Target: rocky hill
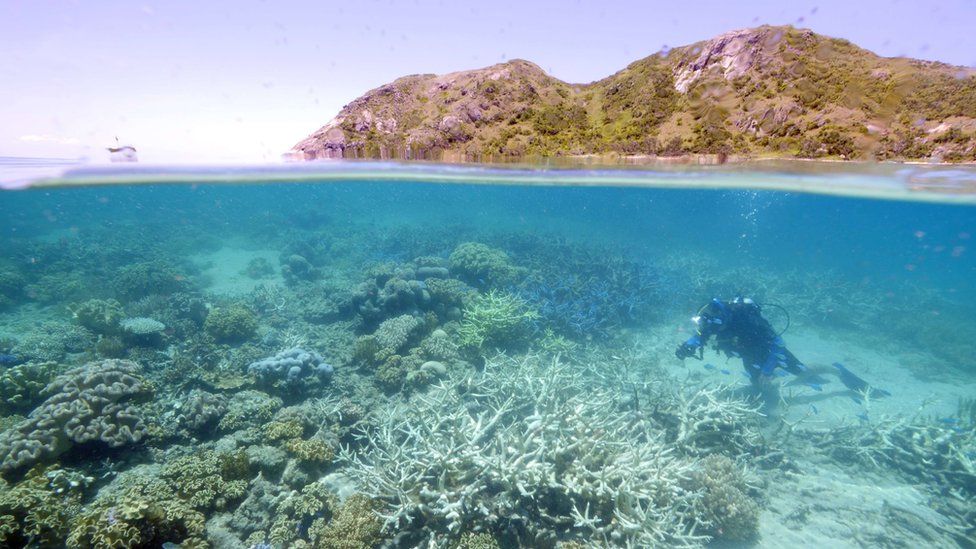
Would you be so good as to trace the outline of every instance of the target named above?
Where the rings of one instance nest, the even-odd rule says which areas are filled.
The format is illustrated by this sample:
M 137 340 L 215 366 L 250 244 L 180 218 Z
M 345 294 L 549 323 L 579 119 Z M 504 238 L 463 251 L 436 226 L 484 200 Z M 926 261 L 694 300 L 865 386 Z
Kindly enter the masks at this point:
M 602 80 L 587 84 L 570 84 L 554 78 L 529 61 L 515 60 L 485 68 L 440 75 L 410 75 L 370 91 L 343 108 L 332 121 L 296 145 L 291 154 L 299 158 L 436 158 L 487 160 L 508 157 L 602 154 L 674 156 L 705 154 L 718 158 L 767 156 L 860 159 L 930 159 L 959 162 L 976 160 L 976 69 L 905 58 L 883 58 L 844 40 L 822 36 L 805 29 L 767 26 L 730 32 L 702 42 L 651 55 Z

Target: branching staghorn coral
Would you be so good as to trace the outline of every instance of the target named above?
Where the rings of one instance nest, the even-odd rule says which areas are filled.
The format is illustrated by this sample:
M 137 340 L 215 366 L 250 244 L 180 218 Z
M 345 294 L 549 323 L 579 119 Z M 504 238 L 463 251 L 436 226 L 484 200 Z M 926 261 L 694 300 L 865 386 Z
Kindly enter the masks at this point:
M 517 361 L 500 355 L 487 361 L 482 375 L 448 379 L 406 406 L 389 408 L 367 435 L 370 450 L 360 455 L 344 450 L 341 457 L 367 494 L 388 503 L 381 513 L 388 533 L 396 534 L 402 543 L 446 548 L 467 532 L 487 531 L 520 545 L 552 547 L 560 540 L 635 546 L 695 546 L 707 541 L 705 516 L 694 511 L 704 491 L 688 489 L 697 460 L 679 454 L 665 440 L 669 432 L 650 415 L 623 407 L 620 388 L 597 385 L 577 367 L 532 356 Z M 705 398 L 702 406 L 725 406 L 718 401 Z
M 819 446 L 829 449 L 834 457 L 847 462 L 852 461 L 894 469 L 909 477 L 931 485 L 941 495 L 932 502 L 946 515 L 955 519 L 952 532 L 963 547 L 976 544 L 976 515 L 973 505 L 976 501 L 976 431 L 971 424 L 960 424 L 958 418 L 945 418 L 934 420 L 918 414 L 911 417 L 882 417 L 866 422 L 815 434 Z

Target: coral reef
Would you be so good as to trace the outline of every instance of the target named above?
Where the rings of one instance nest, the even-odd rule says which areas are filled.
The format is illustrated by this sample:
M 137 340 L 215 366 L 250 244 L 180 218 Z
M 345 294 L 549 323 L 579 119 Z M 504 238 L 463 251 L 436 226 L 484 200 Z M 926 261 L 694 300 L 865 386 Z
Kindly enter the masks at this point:
M 126 316 L 122 306 L 117 300 L 111 299 L 106 300 L 96 299 L 91 299 L 81 303 L 69 306 L 73 319 L 81 326 L 96 334 L 103 335 L 113 335 L 119 332 L 121 320 Z
M 72 517 L 80 510 L 83 490 L 92 479 L 76 472 L 51 467 L 47 469 L 34 468 L 21 480 L 12 486 L 0 479 L 0 545 L 7 547 L 44 546 L 53 547 L 62 542 L 67 535 Z
M 242 499 L 246 493 L 250 468 L 249 459 L 244 451 L 238 450 L 230 453 L 219 453 L 211 451 L 204 451 L 197 454 L 179 457 L 165 463 L 158 477 L 167 481 L 175 495 L 196 510 L 203 511 L 225 509 L 232 503 Z
M 453 250 L 450 256 L 451 269 L 467 282 L 477 287 L 503 287 L 512 283 L 516 278 L 518 271 L 504 251 L 476 242 L 467 242 L 459 245 Z
M 382 322 L 373 335 L 378 346 L 376 358 L 382 360 L 390 356 L 395 355 L 407 349 L 409 345 L 416 342 L 426 325 L 422 319 L 409 315 L 402 315 Z
M 228 400 L 226 414 L 218 421 L 218 429 L 222 431 L 235 431 L 261 425 L 271 419 L 282 406 L 282 402 L 280 398 L 270 396 L 263 392 L 251 390 L 244 390 L 233 394 Z
M 320 277 L 321 273 L 303 256 L 297 254 L 293 254 L 281 260 L 281 269 L 282 275 L 286 283 L 290 285 L 295 285 L 301 282 L 305 282 L 312 281 Z
M 48 322 L 43 324 L 18 341 L 11 351 L 15 355 L 23 361 L 55 362 L 62 361 L 69 353 L 80 353 L 90 349 L 94 342 L 94 335 L 83 327 L 59 322 Z
M 708 539 L 700 530 L 712 520 L 697 503 L 709 493 L 705 486 L 696 491 L 686 489 L 686 480 L 695 471 L 695 458 L 676 456 L 665 439 L 667 428 L 652 416 L 626 411 L 618 388 L 597 386 L 574 367 L 557 362 L 544 362 L 531 357 L 515 362 L 486 363 L 482 377 L 456 380 L 464 389 L 445 382 L 408 406 L 391 408 L 369 433 L 370 449 L 364 454 L 341 453 L 368 494 L 388 503 L 382 512 L 387 532 L 399 531 L 407 544 L 425 539 L 440 546 L 469 530 L 485 531 L 535 546 L 551 546 L 560 541 L 596 539 L 644 546 L 697 544 Z M 714 407 L 727 406 L 715 400 Z
M 23 364 L 0 370 L 0 415 L 6 415 L 14 413 L 28 413 L 42 401 L 42 391 L 48 384 L 63 368 L 57 362 L 40 362 Z
M 26 285 L 26 279 L 16 271 L 9 269 L 2 269 L 0 272 L 0 310 L 7 308 L 19 302 L 23 295 L 23 291 Z
M 248 372 L 256 376 L 262 384 L 278 387 L 282 386 L 292 388 L 298 387 L 309 380 L 326 381 L 331 378 L 334 371 L 333 366 L 325 362 L 322 356 L 316 352 L 295 347 L 278 353 L 272 357 L 253 362 L 248 365 Z
M 305 541 L 310 535 L 310 528 L 316 520 L 320 520 L 332 513 L 337 505 L 337 499 L 322 483 L 309 483 L 299 492 L 293 492 L 276 506 L 274 513 L 275 517 L 267 536 L 267 541 L 276 546 L 317 547 L 339 547 L 334 545 L 312 543 L 311 545 L 296 543 L 300 540 Z
M 138 402 L 149 398 L 153 392 L 153 387 L 141 378 L 142 369 L 133 362 L 121 360 L 106 360 L 90 363 L 68 371 L 54 379 L 44 390 L 49 397 L 33 411 L 27 419 L 0 435 L 0 455 L 4 455 L 0 467 L 0 471 L 8 473 L 52 460 L 79 444 L 97 443 L 114 448 L 138 442 L 147 434 L 147 428 L 136 406 Z
M 464 308 L 462 321 L 458 333 L 461 346 L 481 350 L 489 348 L 506 348 L 513 349 L 524 344 L 533 330 L 533 322 L 538 316 L 536 312 L 528 308 L 525 302 L 511 294 L 491 291 L 475 298 Z
M 758 530 L 760 509 L 754 498 L 749 495 L 750 491 L 741 468 L 727 456 L 719 455 L 711 455 L 704 458 L 697 466 L 688 485 L 688 489 L 695 492 L 703 492 L 701 499 L 696 502 L 696 514 L 703 525 L 703 530 L 714 537 L 733 540 L 745 540 L 756 537 Z
M 116 547 L 157 547 L 167 543 L 179 544 L 183 547 L 205 547 L 205 516 L 181 500 L 166 481 L 133 471 L 123 473 L 110 489 L 103 489 L 95 500 L 84 508 L 73 520 L 70 532 L 66 539 L 68 547 L 91 548 Z
M 383 271 L 375 274 L 368 280 L 360 284 L 348 298 L 342 308 L 357 314 L 367 322 L 374 326 L 385 319 L 404 314 L 414 314 L 419 311 L 429 309 L 432 305 L 426 282 L 415 278 L 416 272 L 407 265 L 389 272 Z
M 242 273 L 253 279 L 262 279 L 274 276 L 275 270 L 271 263 L 266 258 L 260 257 L 256 257 L 249 261 Z
M 194 388 L 180 404 L 178 419 L 180 426 L 195 434 L 205 434 L 220 421 L 227 410 L 227 399 L 223 396 Z
M 126 318 L 119 322 L 119 326 L 123 335 L 123 339 L 135 345 L 146 346 L 156 346 L 162 342 L 162 335 L 166 327 L 163 323 L 151 318 L 141 317 L 135 317 L 133 318 Z
M 250 339 L 256 334 L 258 323 L 254 313 L 242 305 L 229 305 L 231 306 L 214 308 L 209 312 L 203 325 L 205 331 L 217 341 L 223 343 L 237 343 Z
M 152 294 L 159 294 L 166 295 L 185 290 L 190 286 L 185 277 L 170 265 L 162 261 L 150 261 L 127 265 L 119 269 L 113 278 L 113 285 L 117 296 L 124 301 L 134 301 Z
M 328 521 L 321 519 L 314 520 L 309 528 L 309 535 L 316 547 L 333 547 L 337 549 L 370 549 L 378 547 L 383 538 L 381 531 L 382 522 L 376 514 L 377 502 L 358 494 L 350 497 L 343 502 L 334 513 L 333 517 Z

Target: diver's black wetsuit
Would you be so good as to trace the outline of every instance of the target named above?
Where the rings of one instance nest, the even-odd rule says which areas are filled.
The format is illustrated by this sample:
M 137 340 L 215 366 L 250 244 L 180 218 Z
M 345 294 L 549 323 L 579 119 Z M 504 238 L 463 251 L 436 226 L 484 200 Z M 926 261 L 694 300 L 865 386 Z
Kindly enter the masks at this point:
M 807 369 L 785 346 L 784 342 L 761 313 L 760 306 L 750 299 L 738 297 L 727 302 L 716 298 L 701 308 L 694 320 L 698 328 L 696 334 L 683 343 L 676 351 L 676 356 L 681 359 L 691 356 L 701 357 L 701 350 L 711 337 L 715 337 L 717 350 L 730 356 L 740 357 L 746 370 L 753 382 L 758 382 L 764 376 L 768 378 L 773 375 L 776 368 L 781 368 L 795 375 L 803 374 Z
M 714 336 L 717 350 L 742 359 L 744 367 L 754 385 L 765 388 L 770 385 L 767 381 L 773 376 L 778 368 L 797 376 L 805 374 L 807 369 L 786 347 L 782 339 L 762 315 L 760 306 L 748 298 L 737 297 L 727 301 L 715 298 L 699 310 L 698 316 L 693 319 L 697 326 L 697 332 L 677 348 L 675 354 L 680 360 L 691 356 L 701 359 L 703 346 Z M 858 393 L 866 392 L 874 397 L 891 395 L 886 391 L 874 388 L 839 363 L 834 363 L 835 373 L 848 389 Z M 819 390 L 819 378 L 817 383 L 808 384 Z

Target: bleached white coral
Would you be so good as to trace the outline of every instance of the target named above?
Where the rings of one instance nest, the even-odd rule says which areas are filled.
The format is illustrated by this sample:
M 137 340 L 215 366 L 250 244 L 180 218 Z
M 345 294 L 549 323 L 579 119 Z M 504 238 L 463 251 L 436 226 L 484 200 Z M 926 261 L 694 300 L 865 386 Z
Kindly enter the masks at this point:
M 383 513 L 388 530 L 397 530 L 404 540 L 436 547 L 450 546 L 464 531 L 518 531 L 522 544 L 550 546 L 561 539 L 635 546 L 692 546 L 708 540 L 701 532 L 707 525 L 694 504 L 702 495 L 686 489 L 697 458 L 676 451 L 673 432 L 660 424 L 654 415 L 626 406 L 619 387 L 595 385 L 577 366 L 531 357 L 517 361 L 500 355 L 486 362 L 484 372 L 476 377 L 450 378 L 405 406 L 388 409 L 368 435 L 370 450 L 364 454 L 342 453 L 354 476 L 369 495 L 390 503 Z M 695 443 L 696 422 L 688 419 L 685 439 L 688 444 Z M 709 412 L 691 406 L 707 424 Z M 722 409 L 723 402 L 702 400 Z

